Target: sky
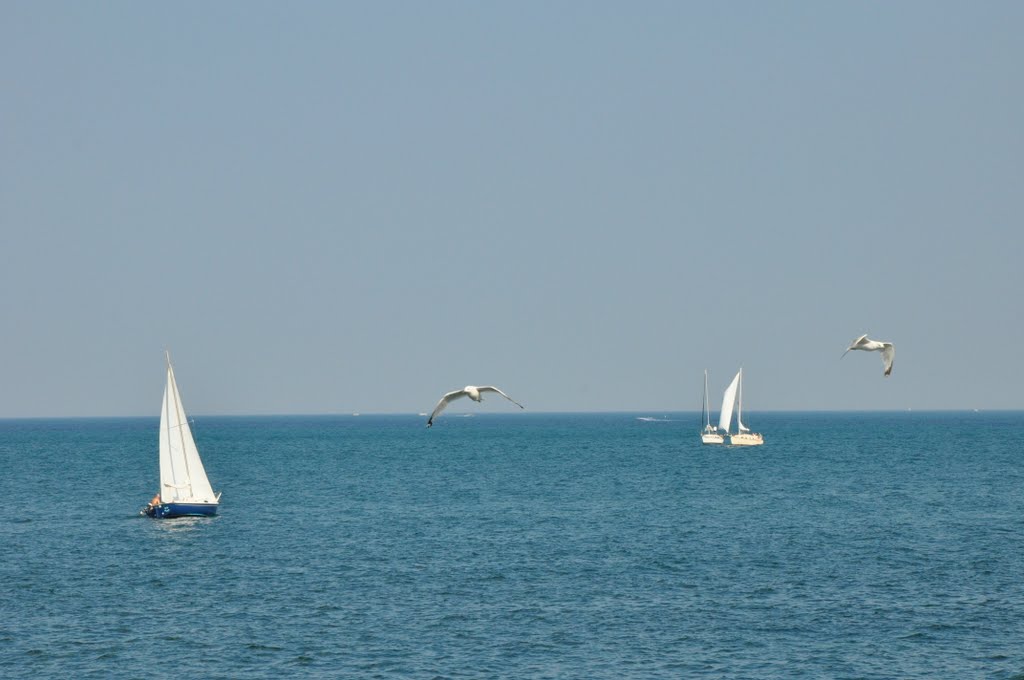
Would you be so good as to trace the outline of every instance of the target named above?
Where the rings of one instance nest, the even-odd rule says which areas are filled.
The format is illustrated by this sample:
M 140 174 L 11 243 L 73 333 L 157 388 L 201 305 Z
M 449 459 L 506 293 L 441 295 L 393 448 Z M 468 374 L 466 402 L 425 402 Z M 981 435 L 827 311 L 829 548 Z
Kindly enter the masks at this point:
M 757 410 L 1023 409 L 1024 289 L 1024 3 L 1016 2 L 508 2 L 7 2 L 0 10 L 0 418 L 157 415 L 164 386 L 164 350 L 170 350 L 185 406 L 194 415 L 429 412 L 442 393 L 468 384 L 497 385 L 532 411 L 700 411 L 705 368 L 715 402 L 739 366 L 744 367 L 744 414 L 755 425 Z M 894 373 L 884 379 L 879 354 L 842 351 L 863 333 L 896 344 Z M 494 397 L 480 405 L 456 402 L 451 410 L 519 411 Z

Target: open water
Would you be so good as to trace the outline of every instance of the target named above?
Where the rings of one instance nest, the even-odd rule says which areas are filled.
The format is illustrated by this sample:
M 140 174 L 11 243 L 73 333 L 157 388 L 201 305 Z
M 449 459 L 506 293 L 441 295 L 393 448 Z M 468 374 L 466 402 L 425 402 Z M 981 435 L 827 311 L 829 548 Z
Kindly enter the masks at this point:
M 157 419 L 0 421 L 0 678 L 1024 678 L 1024 413 L 779 413 L 749 415 L 768 443 L 755 449 L 700 446 L 699 416 L 686 414 L 484 414 L 468 419 L 446 413 L 430 431 L 417 416 L 196 418 L 193 430 L 214 488 L 224 492 L 218 517 L 156 521 L 136 514 L 157 489 Z

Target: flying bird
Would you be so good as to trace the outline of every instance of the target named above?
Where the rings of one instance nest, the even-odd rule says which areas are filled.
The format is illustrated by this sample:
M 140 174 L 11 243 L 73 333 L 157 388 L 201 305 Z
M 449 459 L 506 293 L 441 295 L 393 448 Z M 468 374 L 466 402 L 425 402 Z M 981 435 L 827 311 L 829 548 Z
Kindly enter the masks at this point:
M 427 428 L 431 427 L 433 419 L 441 413 L 447 406 L 451 402 L 462 397 L 468 397 L 474 401 L 478 402 L 482 401 L 481 392 L 496 392 L 521 408 L 525 408 L 495 386 L 467 386 L 462 389 L 450 392 L 444 395 L 436 405 L 427 422 Z
M 892 342 L 877 341 L 869 339 L 866 334 L 854 340 L 843 355 L 844 357 L 850 350 L 877 351 L 881 351 L 881 355 L 884 366 L 884 375 L 889 376 L 892 370 L 894 355 L 894 346 Z

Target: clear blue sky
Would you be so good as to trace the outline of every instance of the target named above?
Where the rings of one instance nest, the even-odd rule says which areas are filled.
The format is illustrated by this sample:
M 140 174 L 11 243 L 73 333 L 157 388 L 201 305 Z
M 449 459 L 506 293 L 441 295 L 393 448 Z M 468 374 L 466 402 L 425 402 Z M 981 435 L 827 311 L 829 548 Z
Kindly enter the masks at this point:
M 0 416 L 156 415 L 163 386 L 163 349 L 170 348 L 186 406 L 194 414 L 407 412 L 428 411 L 443 392 L 469 384 L 497 384 L 532 411 L 699 410 L 704 368 L 717 396 L 741 363 L 745 368 L 745 409 L 1022 408 L 1024 253 L 1024 2 L 545 3 L 8 2 L 0 6 Z M 862 332 L 897 344 L 894 374 L 885 380 L 878 354 L 841 353 Z M 483 404 L 488 411 L 508 411 L 501 399 Z

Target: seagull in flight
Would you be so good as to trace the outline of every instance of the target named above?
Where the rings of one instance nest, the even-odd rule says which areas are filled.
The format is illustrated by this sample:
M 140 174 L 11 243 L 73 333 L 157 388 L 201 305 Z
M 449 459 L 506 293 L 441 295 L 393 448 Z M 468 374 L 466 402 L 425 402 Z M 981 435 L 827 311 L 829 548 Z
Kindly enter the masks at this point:
M 843 358 L 850 350 L 877 351 L 881 351 L 881 355 L 884 366 L 884 375 L 887 376 L 891 375 L 894 357 L 894 345 L 890 342 L 870 340 L 866 334 L 854 340 L 843 355 Z
M 431 427 L 433 419 L 441 413 L 447 406 L 451 402 L 462 397 L 468 397 L 474 401 L 479 402 L 482 400 L 481 392 L 496 392 L 521 408 L 525 408 L 495 386 L 467 386 L 462 389 L 449 392 L 442 397 L 435 407 L 427 422 L 427 428 Z

